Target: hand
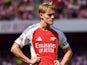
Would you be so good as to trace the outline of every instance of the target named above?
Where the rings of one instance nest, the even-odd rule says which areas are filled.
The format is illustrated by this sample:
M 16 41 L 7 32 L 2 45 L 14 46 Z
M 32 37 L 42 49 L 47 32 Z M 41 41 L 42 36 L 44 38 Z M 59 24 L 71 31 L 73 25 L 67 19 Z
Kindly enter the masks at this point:
M 54 65 L 61 65 L 60 61 L 59 60 L 55 60 L 54 63 Z
M 31 64 L 34 64 L 40 62 L 41 59 L 39 55 L 37 53 L 37 55 L 31 58 Z

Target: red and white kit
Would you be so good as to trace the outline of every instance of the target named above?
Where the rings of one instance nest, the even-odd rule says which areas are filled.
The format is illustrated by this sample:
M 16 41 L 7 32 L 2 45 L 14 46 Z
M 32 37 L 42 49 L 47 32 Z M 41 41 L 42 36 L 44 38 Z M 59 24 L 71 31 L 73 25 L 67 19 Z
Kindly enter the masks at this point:
M 58 46 L 59 46 L 64 49 L 65 47 L 66 49 L 69 45 L 65 36 L 63 33 L 64 32 L 62 32 L 58 29 L 54 28 L 56 27 L 50 26 L 50 29 L 49 30 L 45 30 L 41 28 L 40 24 L 38 23 L 39 24 L 34 24 L 28 27 L 15 41 L 17 43 L 22 47 L 28 44 L 32 46 L 30 46 L 31 57 L 36 56 L 34 55 L 39 54 L 41 58 L 41 62 L 38 64 L 36 65 L 54 65 L 54 60 L 56 60 L 58 55 L 57 53 L 58 51 Z

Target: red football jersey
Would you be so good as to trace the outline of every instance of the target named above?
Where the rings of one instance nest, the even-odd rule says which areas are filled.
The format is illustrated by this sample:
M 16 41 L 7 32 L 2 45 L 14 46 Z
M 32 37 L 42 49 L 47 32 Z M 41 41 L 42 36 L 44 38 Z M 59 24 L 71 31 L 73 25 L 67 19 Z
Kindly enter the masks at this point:
M 54 60 L 58 59 L 57 58 L 58 48 L 59 45 L 61 48 L 67 48 L 69 45 L 67 42 L 65 35 L 62 33 L 64 32 L 62 32 L 58 29 L 54 28 L 56 27 L 50 26 L 50 29 L 46 30 L 42 29 L 40 25 L 41 24 L 35 24 L 33 25 L 28 27 L 20 36 L 21 37 L 19 37 L 14 41 L 17 43 L 22 47 L 28 44 L 32 45 L 30 47 L 31 57 L 36 56 L 34 55 L 39 54 L 41 58 L 41 61 L 35 65 L 54 65 Z
M 41 63 L 40 61 L 39 65 L 45 65 L 43 64 L 48 65 L 49 65 L 50 62 L 52 65 L 55 63 L 53 62 L 56 58 L 56 57 L 58 49 L 58 35 L 53 29 L 45 30 L 41 29 L 43 28 L 38 28 L 38 29 L 34 31 L 33 36 L 32 43 L 33 41 L 33 46 L 35 50 L 36 53 L 40 55 L 41 59 Z

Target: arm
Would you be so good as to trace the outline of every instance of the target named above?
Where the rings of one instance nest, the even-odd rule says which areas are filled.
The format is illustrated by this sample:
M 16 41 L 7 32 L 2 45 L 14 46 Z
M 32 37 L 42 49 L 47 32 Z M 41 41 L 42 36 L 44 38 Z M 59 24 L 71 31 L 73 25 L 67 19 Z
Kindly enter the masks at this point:
M 65 54 L 62 60 L 61 59 L 61 63 L 59 60 L 55 60 L 54 63 L 54 65 L 67 65 L 67 64 L 70 60 L 73 54 L 71 48 L 69 47 L 64 49 L 63 49 L 65 53 Z
M 69 47 L 67 48 L 65 48 L 64 51 L 65 53 L 63 58 L 61 62 L 61 65 L 66 65 L 70 60 L 73 54 L 71 48 Z
M 16 56 L 20 58 L 24 61 L 29 64 L 33 64 L 40 61 L 40 57 L 38 55 L 34 57 L 31 59 L 30 59 L 26 56 L 24 55 L 19 45 L 20 44 L 14 43 L 12 46 L 11 51 L 12 53 L 16 55 Z
M 62 31 L 59 36 L 59 46 L 63 49 L 64 53 L 63 59 L 62 59 L 60 63 L 62 64 L 60 65 L 66 65 L 70 60 L 73 54 L 72 49 L 70 47 L 69 42 L 68 44 L 67 39 L 64 33 Z

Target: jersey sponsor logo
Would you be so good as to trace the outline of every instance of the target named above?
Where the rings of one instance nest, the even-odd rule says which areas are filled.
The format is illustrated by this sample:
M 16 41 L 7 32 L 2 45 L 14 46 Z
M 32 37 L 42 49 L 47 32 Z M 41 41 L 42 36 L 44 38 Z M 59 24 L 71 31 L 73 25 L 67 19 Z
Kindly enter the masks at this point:
M 47 53 L 47 52 L 54 53 L 55 52 L 56 44 L 50 43 L 45 43 L 41 44 L 37 43 L 36 42 L 35 47 L 38 49 L 39 53 L 44 53 L 42 52 Z
M 42 38 L 40 36 L 35 40 L 38 41 L 42 41 Z

